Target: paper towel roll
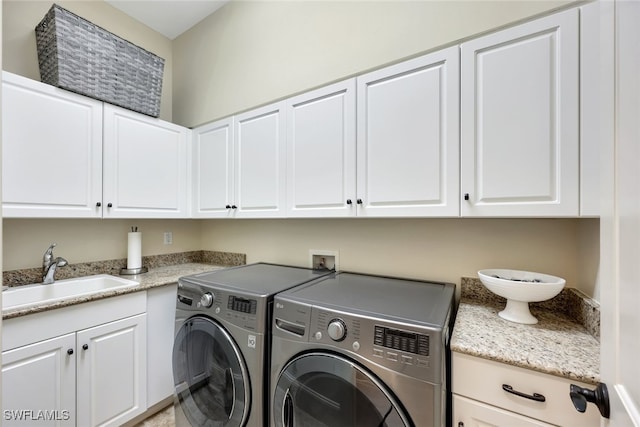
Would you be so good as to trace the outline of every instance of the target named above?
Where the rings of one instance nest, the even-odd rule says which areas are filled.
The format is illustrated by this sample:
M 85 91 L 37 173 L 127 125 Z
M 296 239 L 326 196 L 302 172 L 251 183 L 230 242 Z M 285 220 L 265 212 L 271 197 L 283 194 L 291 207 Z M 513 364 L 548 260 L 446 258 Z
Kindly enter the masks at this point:
M 137 269 L 142 267 L 142 262 L 141 247 L 142 239 L 141 232 L 128 232 L 128 246 L 127 269 Z

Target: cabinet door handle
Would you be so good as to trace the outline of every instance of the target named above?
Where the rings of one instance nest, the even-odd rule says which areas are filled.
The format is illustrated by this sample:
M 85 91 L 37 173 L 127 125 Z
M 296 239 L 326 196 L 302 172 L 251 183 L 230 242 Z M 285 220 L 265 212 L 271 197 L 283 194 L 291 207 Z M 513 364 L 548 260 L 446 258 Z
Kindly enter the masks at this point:
M 69 355 L 73 355 L 74 351 L 71 347 L 70 349 L 67 350 L 67 354 Z
M 357 204 L 363 205 L 361 204 L 363 204 L 363 200 L 359 198 L 358 200 L 357 198 Z
M 82 348 L 84 349 L 82 350 L 88 350 L 89 346 L 88 344 L 83 344 Z
M 237 206 L 236 205 L 232 205 L 231 208 L 233 209 L 237 209 Z
M 539 402 L 545 402 L 546 400 L 545 396 L 537 393 L 533 393 L 532 395 L 526 394 L 513 389 L 513 387 L 507 384 L 503 384 L 502 389 L 507 392 L 518 396 L 521 397 Z
M 464 195 L 464 199 L 465 201 L 469 201 L 470 198 L 469 193 L 465 193 Z
M 102 206 L 101 202 L 97 202 L 96 205 L 97 207 L 101 207 Z
M 352 200 L 351 199 L 347 199 L 346 202 L 347 205 L 351 205 L 352 204 Z
M 111 202 L 110 201 L 107 205 L 108 208 L 112 208 L 112 206 L 113 206 Z
M 231 209 L 231 205 L 228 205 L 228 204 L 224 207 L 227 209 Z

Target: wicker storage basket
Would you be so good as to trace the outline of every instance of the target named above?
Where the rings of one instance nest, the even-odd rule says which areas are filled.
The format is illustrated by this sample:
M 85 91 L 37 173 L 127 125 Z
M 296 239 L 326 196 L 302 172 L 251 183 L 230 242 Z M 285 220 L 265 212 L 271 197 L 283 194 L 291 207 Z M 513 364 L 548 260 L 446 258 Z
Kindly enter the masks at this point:
M 35 29 L 41 80 L 46 83 L 151 116 L 158 117 L 160 112 L 160 101 L 163 79 L 164 59 L 153 54 L 54 4 Z

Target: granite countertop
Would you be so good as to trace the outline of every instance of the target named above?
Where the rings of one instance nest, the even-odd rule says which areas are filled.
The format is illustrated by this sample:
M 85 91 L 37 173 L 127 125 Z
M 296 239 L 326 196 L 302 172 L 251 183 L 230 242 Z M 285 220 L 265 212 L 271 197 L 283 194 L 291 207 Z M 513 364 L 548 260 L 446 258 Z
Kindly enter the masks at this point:
M 139 283 L 138 285 L 122 289 L 117 289 L 100 292 L 90 295 L 81 296 L 25 308 L 19 308 L 11 310 L 3 310 L 2 315 L 3 320 L 9 319 L 21 316 L 69 306 L 86 302 L 130 293 L 142 291 L 156 287 L 163 286 L 176 282 L 180 277 L 228 267 L 230 265 L 219 265 L 202 262 L 188 262 L 172 265 L 168 265 L 150 268 L 148 272 L 143 274 L 127 276 L 119 276 Z M 38 286 L 52 286 L 50 285 L 35 285 Z M 95 272 L 92 274 L 100 274 L 100 272 Z M 119 275 L 111 273 L 115 276 Z
M 584 301 L 588 315 L 574 316 L 582 310 L 571 307 L 571 300 L 580 304 L 580 293 L 572 289 L 565 289 L 557 301 L 530 305 L 531 312 L 540 321 L 535 325 L 527 325 L 510 322 L 499 317 L 497 313 L 504 308 L 504 299 L 496 296 L 483 294 L 484 287 L 478 279 L 462 278 L 461 297 L 451 341 L 451 350 L 457 352 L 590 384 L 598 384 L 600 376 L 600 345 L 595 332 L 599 332 L 599 306 L 591 301 Z M 598 331 L 593 331 L 596 314 Z M 592 320 L 585 324 L 585 317 Z

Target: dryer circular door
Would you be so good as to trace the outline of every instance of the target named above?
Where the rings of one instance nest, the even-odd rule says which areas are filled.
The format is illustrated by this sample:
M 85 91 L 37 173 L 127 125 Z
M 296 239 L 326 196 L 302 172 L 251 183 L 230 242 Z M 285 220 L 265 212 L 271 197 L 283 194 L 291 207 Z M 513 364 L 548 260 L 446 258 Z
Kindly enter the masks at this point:
M 250 386 L 247 370 L 239 348 L 226 330 L 209 318 L 197 316 L 187 320 L 176 334 L 173 351 L 173 372 L 176 398 L 176 410 L 181 410 L 192 426 L 230 427 L 244 425 L 248 416 L 250 404 Z
M 273 421 L 277 427 L 307 426 L 312 427 L 326 426 L 337 427 L 373 426 L 403 427 L 412 425 L 404 411 L 391 392 L 372 374 L 349 359 L 334 354 L 316 352 L 303 354 L 295 358 L 286 365 L 280 374 L 275 389 L 273 404 Z

